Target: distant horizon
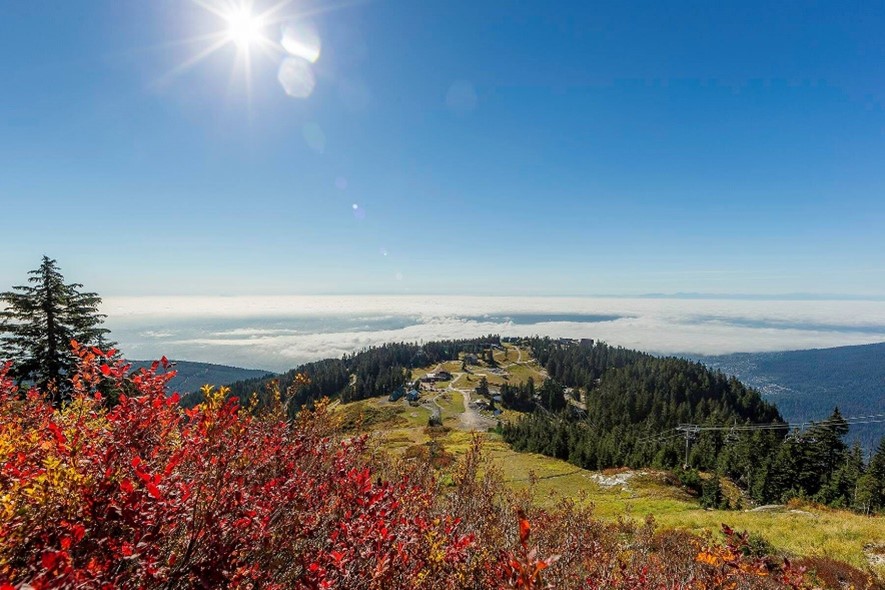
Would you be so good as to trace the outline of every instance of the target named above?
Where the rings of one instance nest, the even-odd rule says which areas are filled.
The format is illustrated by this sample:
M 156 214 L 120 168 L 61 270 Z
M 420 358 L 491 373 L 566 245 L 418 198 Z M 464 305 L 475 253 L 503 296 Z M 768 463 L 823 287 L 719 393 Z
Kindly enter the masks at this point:
M 515 293 L 427 292 L 417 291 L 401 292 L 381 291 L 347 292 L 328 291 L 324 292 L 245 292 L 241 293 L 225 292 L 178 293 L 170 292 L 145 293 L 135 294 L 123 293 L 99 294 L 103 298 L 200 298 L 208 297 L 231 298 L 247 297 L 253 298 L 310 297 L 447 297 L 506 298 L 524 297 L 560 299 L 578 298 L 645 299 L 693 299 L 781 301 L 885 301 L 885 294 L 822 293 L 806 292 L 782 293 L 747 293 L 685 292 L 604 293 L 582 292 L 549 293 L 539 292 Z

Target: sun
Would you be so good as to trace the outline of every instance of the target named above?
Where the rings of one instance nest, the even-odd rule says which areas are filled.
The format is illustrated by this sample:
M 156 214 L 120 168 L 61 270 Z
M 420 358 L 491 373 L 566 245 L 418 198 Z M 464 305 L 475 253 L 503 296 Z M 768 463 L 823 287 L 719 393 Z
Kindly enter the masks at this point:
M 231 9 L 230 12 L 224 14 L 224 18 L 227 22 L 227 29 L 226 33 L 229 40 L 236 44 L 240 48 L 244 49 L 263 40 L 263 25 L 261 17 L 252 14 L 251 9 L 247 6 L 242 6 Z
M 178 75 L 228 48 L 235 50 L 225 52 L 234 56 L 231 72 L 231 87 L 241 80 L 248 102 L 252 100 L 252 75 L 258 62 L 276 64 L 278 81 L 288 95 L 297 98 L 307 98 L 313 90 L 316 80 L 312 67 L 320 56 L 321 42 L 318 34 L 310 19 L 315 15 L 339 8 L 338 6 L 307 11 L 292 10 L 293 0 L 189 0 L 195 5 L 213 17 L 205 32 L 172 44 L 193 44 L 196 49 L 194 53 L 166 74 L 167 79 Z

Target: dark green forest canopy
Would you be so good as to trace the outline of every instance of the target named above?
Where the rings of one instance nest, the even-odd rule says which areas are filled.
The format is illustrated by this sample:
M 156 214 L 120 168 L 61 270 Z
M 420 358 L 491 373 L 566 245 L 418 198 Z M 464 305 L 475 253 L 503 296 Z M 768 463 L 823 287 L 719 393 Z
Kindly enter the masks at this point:
M 588 347 L 561 343 L 547 339 L 535 339 L 530 342 L 535 355 L 553 380 L 584 392 L 585 412 L 535 412 L 503 429 L 505 439 L 517 449 L 541 453 L 560 458 L 590 469 L 626 466 L 637 467 L 649 466 L 678 467 L 684 460 L 684 439 L 674 428 L 685 423 L 711 426 L 784 423 L 776 407 L 764 401 L 758 392 L 743 385 L 738 380 L 710 370 L 700 364 L 673 357 L 661 357 L 598 343 Z M 716 470 L 720 457 L 727 462 L 724 433 L 702 433 L 692 446 L 688 464 L 698 468 Z M 762 454 L 775 447 L 788 431 L 786 424 L 782 430 L 756 432 L 745 435 L 748 454 L 751 447 Z

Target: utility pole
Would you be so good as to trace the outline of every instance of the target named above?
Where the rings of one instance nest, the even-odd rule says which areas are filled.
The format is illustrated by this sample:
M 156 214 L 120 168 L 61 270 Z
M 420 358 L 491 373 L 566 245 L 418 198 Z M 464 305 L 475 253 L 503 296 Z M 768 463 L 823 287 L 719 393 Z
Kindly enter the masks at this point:
M 685 439 L 685 454 L 684 469 L 689 469 L 689 459 L 690 443 L 697 438 L 701 428 L 697 425 L 691 424 L 681 424 L 675 429 L 678 431 L 683 432 Z

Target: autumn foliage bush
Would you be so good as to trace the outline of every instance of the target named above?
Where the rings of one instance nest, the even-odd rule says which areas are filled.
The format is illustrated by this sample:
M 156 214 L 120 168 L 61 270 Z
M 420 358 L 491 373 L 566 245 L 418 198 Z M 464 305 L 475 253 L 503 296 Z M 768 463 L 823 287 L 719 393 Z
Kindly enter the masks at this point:
M 375 449 L 366 437 L 343 435 L 325 401 L 300 412 L 294 421 L 287 420 L 286 395 L 272 389 L 242 408 L 221 389 L 205 388 L 203 404 L 185 411 L 166 387 L 173 373 L 164 360 L 130 375 L 127 365 L 103 351 L 75 346 L 81 364 L 72 379 L 73 401 L 55 410 L 38 390 L 22 393 L 8 377 L 9 365 L 0 369 L 0 588 L 284 588 L 305 589 L 616 588 L 627 589 L 800 588 L 802 571 L 742 552 L 739 534 L 719 543 L 684 533 L 658 533 L 652 522 L 604 524 L 592 517 L 591 510 L 566 500 L 553 510 L 538 509 L 526 497 L 509 493 L 491 465 L 483 463 L 480 440 L 440 478 L 436 469 L 419 461 L 393 458 Z

